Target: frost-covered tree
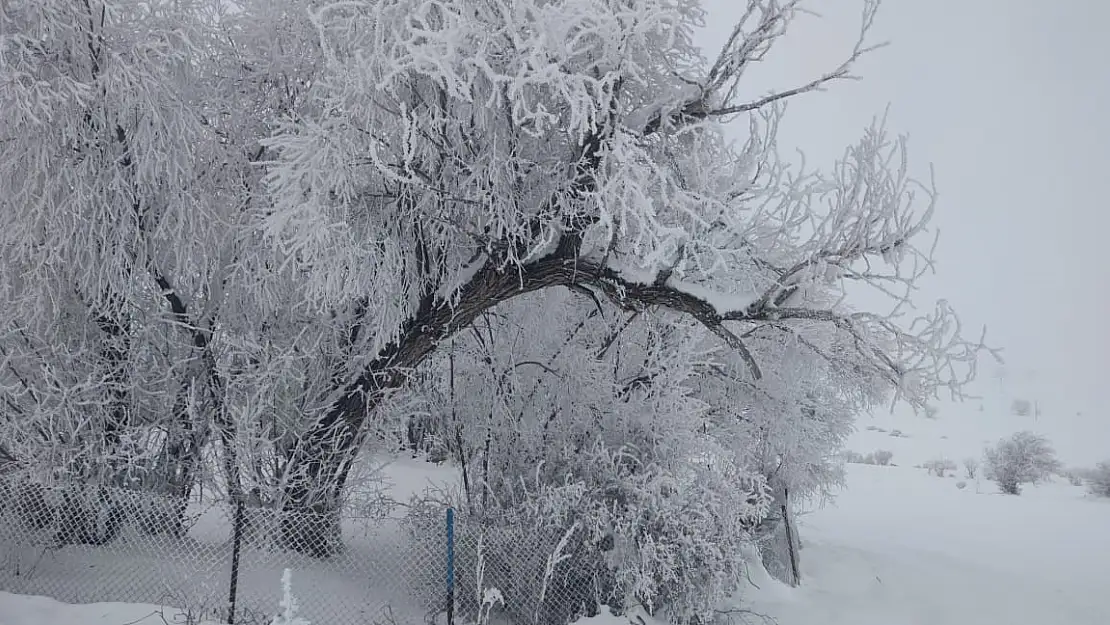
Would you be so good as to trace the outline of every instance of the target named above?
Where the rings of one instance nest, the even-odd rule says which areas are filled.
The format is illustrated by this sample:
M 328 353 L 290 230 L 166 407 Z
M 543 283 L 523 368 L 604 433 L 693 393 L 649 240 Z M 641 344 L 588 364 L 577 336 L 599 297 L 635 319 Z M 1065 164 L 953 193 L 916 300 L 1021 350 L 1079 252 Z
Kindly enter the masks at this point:
M 56 319 L 65 301 L 99 340 L 66 324 L 64 333 L 90 363 L 58 378 L 59 366 L 25 365 L 53 375 L 32 391 L 13 373 L 2 381 L 35 414 L 60 415 L 73 387 L 98 392 L 99 423 L 110 424 L 143 394 L 157 397 L 156 420 L 176 464 L 195 467 L 201 450 L 218 448 L 224 483 L 234 495 L 256 477 L 270 481 L 276 506 L 320 518 L 316 530 L 286 535 L 288 546 L 323 556 L 335 549 L 336 515 L 359 449 L 375 427 L 378 409 L 460 333 L 503 304 L 562 288 L 627 314 L 651 314 L 655 334 L 686 333 L 697 350 L 710 349 L 739 385 L 764 386 L 767 415 L 778 401 L 827 440 L 837 434 L 806 414 L 832 404 L 837 419 L 875 379 L 918 406 L 940 389 L 956 391 L 971 374 L 980 344 L 965 341 L 946 302 L 914 319 L 904 297 L 930 263 L 927 228 L 936 194 L 910 177 L 903 144 L 877 123 L 826 172 L 780 160 L 775 139 L 785 102 L 850 76 L 877 7 L 865 1 L 860 43 L 846 60 L 812 81 L 756 96 L 747 92 L 746 70 L 772 51 L 800 8 L 799 3 L 752 0 L 723 48 L 704 58 L 693 38 L 705 15 L 698 0 L 379 1 L 367 2 L 164 0 L 136 4 L 16 0 L 0 8 L 4 81 L 0 86 L 0 230 L 6 287 L 20 292 L 3 337 L 37 319 Z M 898 303 L 893 313 L 850 310 L 842 300 L 849 282 L 874 287 Z M 160 339 L 166 366 L 141 370 L 159 380 L 156 391 L 129 380 Z M 809 356 L 830 364 L 792 394 L 789 377 Z M 656 379 L 671 385 L 695 373 L 688 362 Z M 782 447 L 808 447 L 807 432 L 792 427 Z M 544 334 L 544 317 L 532 314 L 529 329 Z M 29 344 L 58 344 L 44 329 Z M 802 478 L 814 469 L 802 462 L 790 470 Z M 794 462 L 776 452 L 760 462 Z M 23 346 L 27 364 L 39 348 Z
M 1046 479 L 1061 467 L 1053 448 L 1046 437 L 1029 431 L 1020 431 L 1007 438 L 1000 439 L 996 445 L 986 450 L 984 457 L 984 476 L 997 483 L 1002 493 L 1019 495 L 1022 484 L 1036 483 Z
M 264 225 L 312 273 L 304 295 L 322 306 L 355 300 L 372 291 L 395 294 L 371 300 L 363 313 L 372 326 L 362 353 L 374 355 L 336 389 L 336 401 L 300 443 L 306 473 L 290 484 L 289 501 L 300 502 L 323 485 L 338 489 L 369 410 L 446 339 L 501 302 L 532 292 L 563 286 L 609 299 L 627 311 L 662 308 L 698 321 L 744 359 L 751 380 L 764 375 L 744 336 L 765 327 L 826 327 L 854 346 L 859 370 L 881 376 L 919 401 L 939 386 L 957 386 L 951 364 L 973 362 L 975 346 L 954 339 L 955 321 L 944 304 L 911 332 L 885 316 L 850 312 L 809 295 L 856 279 L 885 288 L 886 279 L 911 283 L 926 257 L 913 244 L 932 211 L 912 201 L 919 190 L 901 163 L 901 142 L 890 142 L 881 126 L 870 129 L 828 176 L 795 172 L 775 157 L 774 133 L 784 99 L 846 76 L 848 64 L 804 86 L 748 101 L 740 94 L 747 65 L 767 52 L 795 12 L 794 4 L 755 3 L 721 54 L 704 63 L 691 39 L 702 14 L 697 2 L 529 3 L 491 6 L 390 2 L 324 6 L 313 13 L 326 67 L 309 94 L 321 104 L 316 115 L 288 119 L 265 144 L 276 151 L 267 179 L 275 205 Z M 720 122 L 742 115 L 750 121 L 746 141 L 735 147 L 725 139 Z
M 21 448 L 24 463 L 60 466 L 73 474 L 69 456 L 103 474 L 118 460 L 134 465 L 133 453 L 119 451 L 121 437 L 144 438 L 143 448 L 170 491 L 186 494 L 206 464 L 202 457 L 216 442 L 221 452 L 222 484 L 233 495 L 252 485 L 259 431 L 289 415 L 275 406 L 290 394 L 277 388 L 289 381 L 266 373 L 320 369 L 316 343 L 332 344 L 334 316 L 306 316 L 287 295 L 303 275 L 283 265 L 287 258 L 263 244 L 252 213 L 264 200 L 259 162 L 267 155 L 259 143 L 278 118 L 300 105 L 300 89 L 311 79 L 314 42 L 307 12 L 279 8 L 247 14 L 226 11 L 223 3 L 202 1 L 132 4 L 48 1 L 6 3 L 0 11 L 3 64 L 8 79 L 0 89 L 4 108 L 2 244 L 6 306 L 2 346 L 9 358 L 2 379 L 7 397 L 9 435 L 34 445 Z M 269 438 L 285 441 L 292 426 Z M 304 408 L 300 396 L 284 404 Z M 315 332 L 302 331 L 307 319 Z
M 102 464 L 120 456 L 121 438 L 173 408 L 163 404 L 173 370 L 181 392 L 174 416 L 158 421 L 170 449 L 173 483 L 187 483 L 203 443 L 205 426 L 193 422 L 185 401 L 185 380 L 198 382 L 207 404 L 219 394 L 208 348 L 216 306 L 202 295 L 223 278 L 208 262 L 224 243 L 225 206 L 237 204 L 220 190 L 239 172 L 203 119 L 206 87 L 200 70 L 207 56 L 202 18 L 183 3 L 152 4 L 144 11 L 91 2 L 7 2 L 0 11 L 3 67 L 8 78 L 0 89 L 4 138 L 0 160 L 2 195 L 2 252 L 7 288 L 15 304 L 6 309 L 6 350 L 14 355 L 5 377 L 13 416 L 23 431 L 37 432 L 43 422 L 64 433 L 40 444 L 66 447 L 85 464 Z M 78 406 L 70 389 L 87 389 Z M 177 362 L 185 362 L 192 373 L 174 372 Z M 79 353 L 87 367 L 71 361 Z M 52 374 L 69 378 L 51 382 Z

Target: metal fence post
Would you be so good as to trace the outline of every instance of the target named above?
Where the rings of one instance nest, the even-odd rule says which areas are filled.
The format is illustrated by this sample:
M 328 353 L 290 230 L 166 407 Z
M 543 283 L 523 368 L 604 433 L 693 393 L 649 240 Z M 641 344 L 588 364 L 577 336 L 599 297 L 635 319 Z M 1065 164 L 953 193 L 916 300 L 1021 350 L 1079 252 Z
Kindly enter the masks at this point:
M 446 607 L 447 625 L 454 625 L 454 593 L 455 589 L 454 568 L 454 509 L 449 507 L 446 512 L 446 539 L 447 543 L 446 548 L 446 578 L 447 588 L 446 599 L 447 603 Z
M 233 541 L 231 573 L 229 589 L 229 604 L 228 625 L 234 625 L 235 619 L 240 561 L 240 555 L 243 529 L 244 503 L 241 497 L 237 498 L 233 526 Z

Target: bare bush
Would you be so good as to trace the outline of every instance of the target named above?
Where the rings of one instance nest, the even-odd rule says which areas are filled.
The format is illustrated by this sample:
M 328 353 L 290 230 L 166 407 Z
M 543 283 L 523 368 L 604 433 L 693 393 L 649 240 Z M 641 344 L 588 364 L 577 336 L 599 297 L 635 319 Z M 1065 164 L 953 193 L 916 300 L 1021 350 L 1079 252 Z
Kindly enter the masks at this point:
M 1046 437 L 1029 431 L 1020 431 L 1008 438 L 1001 439 L 995 446 L 985 451 L 985 477 L 996 482 L 1003 493 L 1018 495 L 1022 484 L 1039 482 L 1060 468 L 1060 464 L 1056 458 L 1054 450 Z
M 955 483 L 957 488 L 962 490 L 966 488 L 967 486 L 967 482 L 963 480 L 961 480 Z
M 876 450 L 873 455 L 875 464 L 882 466 L 890 466 L 893 454 L 890 450 Z

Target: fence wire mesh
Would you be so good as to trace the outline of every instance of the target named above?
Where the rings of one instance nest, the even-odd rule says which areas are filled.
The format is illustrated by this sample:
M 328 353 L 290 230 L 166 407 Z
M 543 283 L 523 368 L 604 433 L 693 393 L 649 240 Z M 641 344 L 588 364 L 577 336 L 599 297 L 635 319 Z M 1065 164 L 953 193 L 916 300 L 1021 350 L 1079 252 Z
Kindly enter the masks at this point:
M 580 616 L 594 616 L 599 604 L 612 601 L 611 588 L 600 548 L 584 543 L 582 534 L 570 528 L 523 525 L 496 519 L 479 519 L 456 514 L 453 545 L 453 610 L 457 623 L 487 622 L 520 625 L 566 625 Z M 441 518 L 437 509 L 411 515 L 404 525 L 416 544 L 426 544 L 438 540 Z M 441 563 L 437 575 L 447 572 Z
M 374 523 L 343 518 L 339 521 L 340 548 L 326 557 L 313 557 L 288 548 L 288 536 L 319 531 L 320 517 L 242 505 L 238 526 L 237 506 L 225 501 L 202 501 L 111 487 L 76 484 L 45 485 L 26 479 L 0 478 L 0 591 L 47 596 L 69 603 L 117 602 L 150 604 L 182 610 L 190 622 L 227 622 L 233 614 L 235 624 L 268 625 L 280 609 L 282 573 L 290 568 L 300 615 L 315 625 L 372 624 L 376 625 L 447 624 L 448 597 L 453 597 L 451 614 L 458 625 L 480 621 L 521 625 L 565 625 L 581 614 L 590 614 L 601 590 L 591 567 L 558 543 L 563 536 L 508 526 L 498 527 L 462 519 L 454 526 L 454 589 L 449 593 L 446 508 L 417 522 L 396 515 Z
M 580 616 L 594 616 L 599 603 L 605 601 L 603 567 L 598 557 L 588 558 L 574 535 L 554 530 L 547 531 L 507 526 L 493 526 L 471 522 L 460 524 L 455 533 L 455 573 L 456 583 L 455 610 L 466 622 L 478 622 L 488 619 L 523 625 L 566 625 Z

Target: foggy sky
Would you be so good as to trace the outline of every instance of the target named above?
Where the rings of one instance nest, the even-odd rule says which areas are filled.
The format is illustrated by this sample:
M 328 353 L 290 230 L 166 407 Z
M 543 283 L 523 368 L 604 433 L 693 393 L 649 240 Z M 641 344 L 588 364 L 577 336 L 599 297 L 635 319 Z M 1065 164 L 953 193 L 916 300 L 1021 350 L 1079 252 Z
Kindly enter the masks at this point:
M 1005 380 L 993 363 L 985 361 L 976 390 L 988 399 L 957 405 L 940 403 L 943 420 L 963 420 L 958 429 L 991 438 L 1025 427 L 1050 434 L 1065 460 L 1088 463 L 1110 457 L 1110 411 L 1107 406 L 1110 366 L 1110 241 L 1105 189 L 1110 181 L 1110 40 L 1101 32 L 1110 19 L 1110 2 L 1071 0 L 1047 3 L 1024 0 L 885 0 L 871 39 L 891 44 L 865 58 L 856 68 L 863 81 L 837 83 L 827 91 L 792 100 L 780 138 L 784 151 L 800 147 L 811 161 L 832 162 L 888 104 L 890 131 L 908 134 L 911 172 L 926 179 L 933 164 L 940 196 L 935 225 L 941 232 L 937 273 L 925 281 L 915 300 L 927 309 L 935 299 L 946 298 L 957 308 L 970 333 L 986 324 L 990 343 L 1005 348 Z M 807 5 L 823 13 L 821 18 L 804 16 L 752 78 L 753 94 L 798 83 L 832 69 L 852 48 L 862 0 L 813 1 Z M 707 56 L 714 54 L 743 3 L 739 0 L 707 0 L 708 23 L 702 43 Z M 1039 420 L 1015 418 L 1006 409 L 1012 396 L 1039 401 L 1044 409 Z

